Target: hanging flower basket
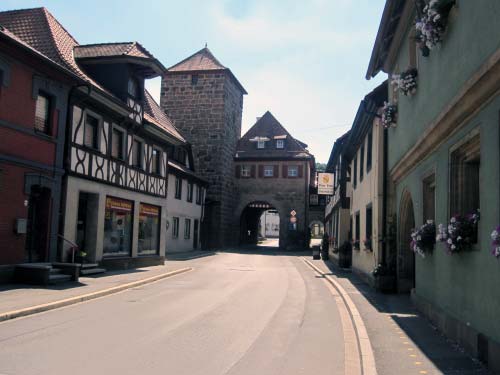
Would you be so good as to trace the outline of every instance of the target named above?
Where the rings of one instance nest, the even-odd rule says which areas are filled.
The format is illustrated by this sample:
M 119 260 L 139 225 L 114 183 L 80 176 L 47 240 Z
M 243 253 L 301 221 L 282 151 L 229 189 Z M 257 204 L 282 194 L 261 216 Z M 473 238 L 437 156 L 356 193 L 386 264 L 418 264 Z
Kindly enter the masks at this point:
M 434 248 L 436 241 L 436 229 L 434 221 L 430 220 L 426 220 L 428 221 L 419 228 L 413 230 L 411 234 L 412 239 L 410 245 L 412 250 L 417 254 L 424 258 L 425 258 L 426 254 L 431 252 Z
M 496 257 L 497 259 L 500 258 L 500 226 L 498 226 L 491 234 L 492 241 L 491 246 L 491 251 L 492 255 Z
M 385 129 L 386 128 L 394 127 L 396 126 L 397 116 L 397 106 L 384 101 L 384 105 L 382 111 L 381 122 Z
M 445 243 L 449 254 L 461 252 L 470 249 L 472 244 L 477 243 L 477 224 L 480 218 L 478 210 L 477 212 L 472 213 L 465 216 L 457 215 L 453 216 L 450 220 L 446 228 L 443 224 L 439 224 L 436 240 Z
M 360 242 L 361 241 L 354 239 L 352 241 L 352 246 L 354 250 L 360 250 Z
M 418 73 L 417 69 L 413 68 L 409 68 L 409 69 L 399 74 L 393 75 L 391 83 L 394 87 L 394 89 L 400 91 L 406 96 L 410 96 L 415 94 L 417 90 L 417 79 Z
M 364 249 L 367 251 L 372 251 L 372 242 L 371 238 L 367 238 L 363 241 L 364 247 Z
M 428 56 L 431 50 L 441 43 L 447 26 L 449 14 L 456 1 L 454 0 L 425 0 L 420 2 L 420 7 L 417 7 L 418 13 L 415 26 L 416 30 L 416 39 L 424 56 Z

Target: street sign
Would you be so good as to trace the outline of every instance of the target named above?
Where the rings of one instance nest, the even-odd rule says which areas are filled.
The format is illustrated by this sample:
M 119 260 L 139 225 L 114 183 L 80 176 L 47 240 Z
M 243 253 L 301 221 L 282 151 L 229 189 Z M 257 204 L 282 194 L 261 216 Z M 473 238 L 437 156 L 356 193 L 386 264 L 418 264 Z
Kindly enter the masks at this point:
M 294 216 L 293 215 L 290 219 L 291 224 L 292 223 L 296 223 L 297 222 L 297 218 Z
M 296 212 L 297 211 L 293 210 L 290 212 L 290 214 L 292 217 L 296 216 Z
M 318 173 L 318 194 L 321 195 L 333 195 L 334 189 L 334 177 L 332 173 Z

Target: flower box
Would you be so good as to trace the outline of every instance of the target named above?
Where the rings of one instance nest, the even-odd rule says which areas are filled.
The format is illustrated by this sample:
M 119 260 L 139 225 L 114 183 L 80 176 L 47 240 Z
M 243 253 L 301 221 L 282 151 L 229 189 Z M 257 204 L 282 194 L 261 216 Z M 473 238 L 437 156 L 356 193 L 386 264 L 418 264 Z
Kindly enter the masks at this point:
M 477 243 L 477 224 L 480 218 L 478 210 L 475 212 L 465 216 L 459 215 L 454 215 L 446 227 L 442 224 L 439 224 L 438 233 L 436 240 L 445 243 L 449 254 L 456 253 L 471 249 L 473 243 Z
M 412 230 L 411 237 L 412 239 L 410 245 L 411 249 L 417 254 L 425 258 L 426 254 L 431 253 L 434 248 L 436 241 L 436 228 L 433 220 L 427 220 L 427 222 L 417 229 Z

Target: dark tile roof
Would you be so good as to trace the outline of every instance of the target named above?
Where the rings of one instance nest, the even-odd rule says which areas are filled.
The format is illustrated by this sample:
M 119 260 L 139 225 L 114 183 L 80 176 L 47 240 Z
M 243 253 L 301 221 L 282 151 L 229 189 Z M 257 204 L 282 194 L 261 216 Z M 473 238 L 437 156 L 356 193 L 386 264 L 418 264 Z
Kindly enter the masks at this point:
M 313 157 L 306 148 L 305 144 L 295 139 L 291 135 L 277 119 L 268 111 L 247 131 L 247 133 L 238 141 L 235 159 L 250 158 L 260 158 L 265 159 L 280 158 L 311 158 Z M 267 139 L 266 148 L 262 149 L 257 149 L 256 142 L 259 138 Z M 276 139 L 285 139 L 285 149 L 276 149 Z
M 162 128 L 174 137 L 182 142 L 186 142 L 186 141 L 176 128 L 172 121 L 161 109 L 149 92 L 145 88 L 144 93 L 144 119 L 149 122 L 153 124 Z
M 178 63 L 168 69 L 169 72 L 190 71 L 220 70 L 228 69 L 220 63 L 211 52 L 208 48 L 205 47 L 199 51 L 190 56 Z
M 126 42 L 122 43 L 108 43 L 84 45 L 75 46 L 74 52 L 75 58 L 88 58 L 99 57 L 122 56 L 131 56 L 145 58 L 149 59 L 154 57 L 143 47 L 137 42 Z

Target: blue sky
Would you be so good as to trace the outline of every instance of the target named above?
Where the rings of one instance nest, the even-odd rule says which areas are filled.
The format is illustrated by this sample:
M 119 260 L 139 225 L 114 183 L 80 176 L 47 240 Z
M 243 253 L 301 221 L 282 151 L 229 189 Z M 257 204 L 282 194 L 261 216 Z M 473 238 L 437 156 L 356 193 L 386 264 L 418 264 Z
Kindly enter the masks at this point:
M 335 139 L 349 129 L 361 99 L 384 79 L 383 74 L 367 82 L 364 78 L 385 1 L 381 0 L 266 0 L 245 1 L 239 0 L 201 0 L 165 1 L 93 0 L 77 1 L 49 0 L 45 1 L 23 0 L 1 0 L 0 10 L 45 6 L 81 44 L 118 41 L 138 41 L 168 67 L 197 51 L 207 43 L 209 48 L 224 65 L 230 68 L 250 94 L 244 98 L 243 133 L 254 124 L 256 118 L 268 110 L 297 138 L 308 144 L 317 161 L 326 162 Z M 158 99 L 160 83 L 158 79 L 148 82 L 148 88 Z

